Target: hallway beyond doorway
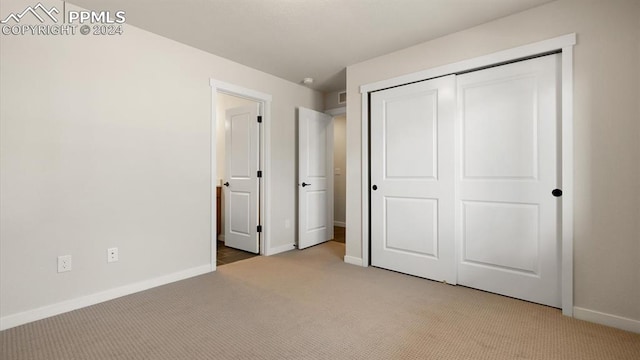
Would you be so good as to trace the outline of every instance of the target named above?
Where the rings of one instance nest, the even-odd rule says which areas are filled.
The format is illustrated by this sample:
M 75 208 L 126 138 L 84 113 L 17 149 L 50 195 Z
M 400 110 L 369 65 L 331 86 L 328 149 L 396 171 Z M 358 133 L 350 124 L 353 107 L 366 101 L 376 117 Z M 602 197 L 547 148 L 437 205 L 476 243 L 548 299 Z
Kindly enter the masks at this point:
M 248 252 L 240 250 L 225 246 L 224 241 L 217 240 L 217 252 L 216 265 L 219 266 L 229 264 L 238 261 L 248 259 L 259 255 Z
M 344 243 L 345 243 L 345 227 L 334 226 L 334 237 L 332 240 L 337 242 Z

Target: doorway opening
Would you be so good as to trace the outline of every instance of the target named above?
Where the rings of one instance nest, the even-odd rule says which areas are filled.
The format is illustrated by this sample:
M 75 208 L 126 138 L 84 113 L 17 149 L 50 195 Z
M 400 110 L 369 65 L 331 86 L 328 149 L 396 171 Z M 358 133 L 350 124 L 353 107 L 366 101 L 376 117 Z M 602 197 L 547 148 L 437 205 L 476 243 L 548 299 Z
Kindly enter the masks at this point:
M 249 133 L 252 129 L 247 123 L 256 121 L 252 112 L 259 112 L 260 102 L 224 93 L 219 93 L 217 97 L 217 117 L 218 121 L 216 125 L 216 149 L 217 157 L 216 202 L 217 214 L 216 218 L 217 240 L 216 262 L 218 266 L 250 258 L 257 255 L 260 251 L 257 236 L 250 229 L 254 222 L 259 223 L 259 194 L 257 174 L 249 173 L 244 173 L 248 165 L 246 161 L 255 162 L 254 166 L 259 169 L 260 149 L 259 128 L 254 123 L 254 134 Z M 247 189 L 245 185 L 243 191 L 237 191 L 239 180 L 251 181 L 250 187 L 255 189 Z M 249 204 L 240 204 L 241 208 L 234 201 L 246 202 Z M 239 193 L 239 199 L 233 199 L 234 194 L 237 198 Z M 251 219 L 253 214 L 257 219 Z M 237 151 L 241 152 L 238 157 Z M 249 151 L 253 154 L 245 153 Z
M 334 144 L 333 148 L 334 170 L 334 236 L 333 240 L 341 243 L 345 243 L 346 227 L 346 116 L 344 113 L 339 115 L 334 116 Z
M 298 111 L 298 137 L 297 141 L 298 175 L 298 200 L 297 219 L 298 235 L 297 248 L 303 249 L 330 241 L 345 244 L 346 208 L 346 107 L 321 112 L 300 107 Z M 345 251 L 343 247 L 340 256 L 344 256 Z
M 249 257 L 250 254 L 238 255 L 237 251 L 245 251 L 253 254 L 268 255 L 270 242 L 268 220 L 269 201 L 268 190 L 270 175 L 270 163 L 268 153 L 270 149 L 269 134 L 271 95 L 211 79 L 212 96 L 211 150 L 211 267 L 214 271 L 218 264 L 228 263 L 229 259 L 218 262 L 218 256 L 228 255 L 239 260 Z M 218 253 L 219 239 L 226 246 Z

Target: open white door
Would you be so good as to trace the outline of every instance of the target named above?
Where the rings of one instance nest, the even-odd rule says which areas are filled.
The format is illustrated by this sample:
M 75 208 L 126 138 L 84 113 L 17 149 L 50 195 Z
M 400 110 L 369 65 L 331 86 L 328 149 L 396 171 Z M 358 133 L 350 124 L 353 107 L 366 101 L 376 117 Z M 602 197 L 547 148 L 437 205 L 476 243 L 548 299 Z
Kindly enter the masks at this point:
M 226 164 L 226 177 L 224 185 L 225 239 L 226 246 L 254 253 L 259 253 L 259 239 L 257 230 L 258 222 L 258 212 L 259 186 L 257 174 L 259 163 L 258 151 L 259 147 L 259 129 L 257 120 L 259 104 L 236 108 L 227 110 L 225 126 Z
M 298 248 L 301 249 L 322 243 L 333 238 L 333 125 L 332 116 L 304 108 L 299 108 L 298 117 Z
M 453 159 L 454 153 L 455 77 L 453 75 L 371 93 L 371 265 L 452 284 L 456 283 L 454 247 L 454 172 Z

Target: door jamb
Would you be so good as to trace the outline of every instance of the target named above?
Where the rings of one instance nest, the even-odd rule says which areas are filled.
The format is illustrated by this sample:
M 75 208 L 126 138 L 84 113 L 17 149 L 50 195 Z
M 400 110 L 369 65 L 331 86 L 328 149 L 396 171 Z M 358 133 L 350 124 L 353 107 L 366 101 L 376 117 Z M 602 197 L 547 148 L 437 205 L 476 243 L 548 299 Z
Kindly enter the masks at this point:
M 210 154 L 211 158 L 210 191 L 211 197 L 210 201 L 211 209 L 211 271 L 215 271 L 217 256 L 216 222 L 212 219 L 216 219 L 216 189 L 217 169 L 216 152 L 217 136 L 216 132 L 218 119 L 217 118 L 217 96 L 218 92 L 254 101 L 260 104 L 260 112 L 263 118 L 261 131 L 259 133 L 259 163 L 264 174 L 259 184 L 260 194 L 260 221 L 263 231 L 260 237 L 260 255 L 270 255 L 270 228 L 268 220 L 270 212 L 270 197 L 271 161 L 270 124 L 272 95 L 216 80 L 211 77 L 210 84 L 212 91 L 212 95 L 210 131 L 211 145 Z
M 361 232 L 362 266 L 366 267 L 370 265 L 369 252 L 370 235 L 369 230 L 369 116 L 369 93 L 375 91 L 437 77 L 501 64 L 544 54 L 561 51 L 561 117 L 562 143 L 560 153 L 562 165 L 561 184 L 563 189 L 561 219 L 561 299 L 563 315 L 573 316 L 573 225 L 574 221 L 573 204 L 573 169 L 574 165 L 573 142 L 573 47 L 576 43 L 576 33 L 566 35 L 490 54 L 373 83 L 360 86 L 361 102 L 361 153 L 362 157 L 361 170 Z
M 334 232 L 335 212 L 334 214 L 335 188 L 333 170 L 333 158 L 334 148 L 333 129 L 336 115 L 346 114 L 346 107 L 331 109 L 323 111 L 319 111 L 303 107 L 298 107 L 297 115 L 298 117 L 298 123 L 296 133 L 297 138 L 296 163 L 298 169 L 296 175 L 297 179 L 298 189 L 300 185 L 300 142 L 300 113 L 301 109 L 320 114 L 330 116 L 329 125 L 332 130 L 332 135 L 330 139 L 331 145 L 328 149 L 331 153 L 327 158 L 327 161 L 332 165 L 327 168 L 329 175 L 327 181 L 327 190 L 331 195 L 329 198 L 332 205 L 329 207 L 330 215 L 327 220 L 330 225 L 327 235 L 329 235 L 331 240 L 334 236 Z M 299 190 L 297 192 L 296 209 L 296 221 L 297 233 L 296 248 L 300 249 L 301 232 L 300 225 L 300 194 Z M 324 240 L 328 241 L 329 239 Z
M 345 105 L 340 107 L 325 110 L 324 113 L 329 115 L 332 117 L 332 121 L 334 129 L 334 138 L 335 136 L 335 118 L 339 116 L 346 116 L 347 110 Z M 333 182 L 332 180 L 333 194 L 333 204 L 334 209 L 332 212 L 333 214 L 331 222 L 332 226 L 331 232 L 335 238 L 334 228 L 336 223 L 335 218 L 335 192 L 336 194 L 335 185 L 335 177 L 334 170 L 332 167 L 331 171 L 332 175 Z M 332 151 L 331 149 L 332 156 L 334 156 L 335 148 L 335 142 L 332 141 Z M 344 172 L 346 176 L 346 169 L 345 167 Z M 346 220 L 344 226 L 346 229 Z

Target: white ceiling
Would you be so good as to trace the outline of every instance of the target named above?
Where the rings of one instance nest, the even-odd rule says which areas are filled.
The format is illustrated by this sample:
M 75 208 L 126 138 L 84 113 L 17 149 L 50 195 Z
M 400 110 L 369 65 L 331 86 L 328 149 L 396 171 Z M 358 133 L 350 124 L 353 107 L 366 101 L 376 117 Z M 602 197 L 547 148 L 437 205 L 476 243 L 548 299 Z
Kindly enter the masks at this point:
M 298 83 L 305 77 L 312 77 L 317 81 L 310 87 L 325 92 L 343 90 L 346 84 L 346 66 L 356 63 L 538 6 L 551 0 L 181 0 L 73 0 L 70 2 L 91 10 L 125 10 L 127 23 L 146 30 L 288 80 Z

